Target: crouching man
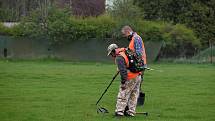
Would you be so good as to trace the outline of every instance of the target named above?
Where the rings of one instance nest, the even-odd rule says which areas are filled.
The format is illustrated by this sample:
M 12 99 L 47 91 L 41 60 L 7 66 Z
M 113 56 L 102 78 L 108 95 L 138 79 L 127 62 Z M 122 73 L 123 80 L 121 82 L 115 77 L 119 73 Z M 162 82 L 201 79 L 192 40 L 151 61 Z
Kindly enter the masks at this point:
M 109 45 L 107 50 L 108 52 L 108 56 L 110 55 L 114 58 L 120 72 L 121 78 L 121 86 L 120 84 L 119 92 L 117 98 L 115 114 L 117 116 L 125 116 L 123 115 L 130 116 L 135 116 L 136 111 L 135 113 L 137 103 L 137 99 L 139 95 L 139 91 L 141 80 L 141 76 L 139 72 L 137 73 L 130 72 L 127 68 L 129 67 L 129 61 L 124 51 L 126 49 L 122 48 L 117 48 L 119 47 L 115 44 L 110 44 L 112 45 Z M 128 108 L 129 109 L 125 111 L 126 105 Z

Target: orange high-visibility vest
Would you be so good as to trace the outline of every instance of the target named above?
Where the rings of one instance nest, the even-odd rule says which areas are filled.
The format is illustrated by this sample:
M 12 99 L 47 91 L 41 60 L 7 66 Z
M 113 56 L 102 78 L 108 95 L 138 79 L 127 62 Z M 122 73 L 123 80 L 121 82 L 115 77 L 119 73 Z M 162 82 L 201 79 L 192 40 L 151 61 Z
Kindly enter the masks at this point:
M 143 61 L 144 59 L 144 64 L 147 64 L 146 57 L 145 49 L 143 41 L 142 42 L 142 49 L 143 47 L 142 56 Z M 129 44 L 129 48 L 134 52 L 135 52 L 134 43 L 134 37 L 133 35 L 132 39 Z
M 128 58 L 123 50 L 125 50 L 125 48 L 120 48 L 119 51 L 120 51 L 119 54 L 120 55 L 124 58 L 126 65 L 127 68 L 129 67 L 129 62 Z M 127 79 L 130 80 L 137 77 L 140 73 L 138 72 L 139 73 L 135 73 L 131 72 L 127 69 L 127 75 Z

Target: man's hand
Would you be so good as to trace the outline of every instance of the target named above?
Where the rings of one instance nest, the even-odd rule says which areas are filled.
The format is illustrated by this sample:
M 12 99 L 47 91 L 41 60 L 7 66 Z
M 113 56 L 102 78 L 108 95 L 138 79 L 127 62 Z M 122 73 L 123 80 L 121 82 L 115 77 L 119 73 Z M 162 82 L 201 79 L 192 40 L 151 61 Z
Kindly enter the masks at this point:
M 121 83 L 121 89 L 124 90 L 126 89 L 125 80 L 122 80 Z
M 121 84 L 121 89 L 124 90 L 126 89 L 126 85 L 125 84 Z

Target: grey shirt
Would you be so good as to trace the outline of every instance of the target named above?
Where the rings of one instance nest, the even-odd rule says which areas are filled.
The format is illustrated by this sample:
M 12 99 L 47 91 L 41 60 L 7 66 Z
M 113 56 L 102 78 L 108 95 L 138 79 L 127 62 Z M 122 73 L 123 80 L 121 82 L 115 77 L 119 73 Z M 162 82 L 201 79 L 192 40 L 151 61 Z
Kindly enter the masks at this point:
M 121 83 L 124 84 L 125 82 L 126 80 L 127 82 L 127 71 L 125 59 L 121 56 L 120 55 L 116 57 L 116 63 L 120 72 L 121 78 Z

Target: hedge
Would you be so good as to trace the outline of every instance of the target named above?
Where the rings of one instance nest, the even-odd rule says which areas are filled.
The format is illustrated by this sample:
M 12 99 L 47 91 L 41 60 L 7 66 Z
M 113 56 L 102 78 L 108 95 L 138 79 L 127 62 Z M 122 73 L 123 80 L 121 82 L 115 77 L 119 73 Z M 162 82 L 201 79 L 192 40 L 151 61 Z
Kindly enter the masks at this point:
M 60 9 L 50 9 L 49 15 L 45 17 L 41 17 L 42 15 L 38 11 L 34 11 L 30 16 L 23 18 L 19 25 L 12 28 L 7 28 L 0 24 L 0 34 L 16 36 L 20 36 L 36 38 L 45 37 L 47 41 L 49 41 L 54 44 L 64 43 L 72 41 L 85 40 L 91 40 L 88 38 L 96 38 L 102 40 L 105 38 L 109 38 L 116 37 L 116 39 L 121 39 L 120 31 L 121 27 L 125 25 L 131 25 L 133 29 L 137 32 L 143 37 L 144 41 L 162 41 L 166 43 L 163 49 L 162 53 L 163 55 L 180 56 L 193 55 L 201 46 L 199 39 L 195 35 L 193 31 L 185 26 L 180 24 L 175 25 L 168 23 L 156 21 L 146 21 L 139 19 L 134 20 L 122 19 L 114 18 L 108 15 L 104 15 L 96 17 L 80 18 L 72 16 L 68 11 Z

